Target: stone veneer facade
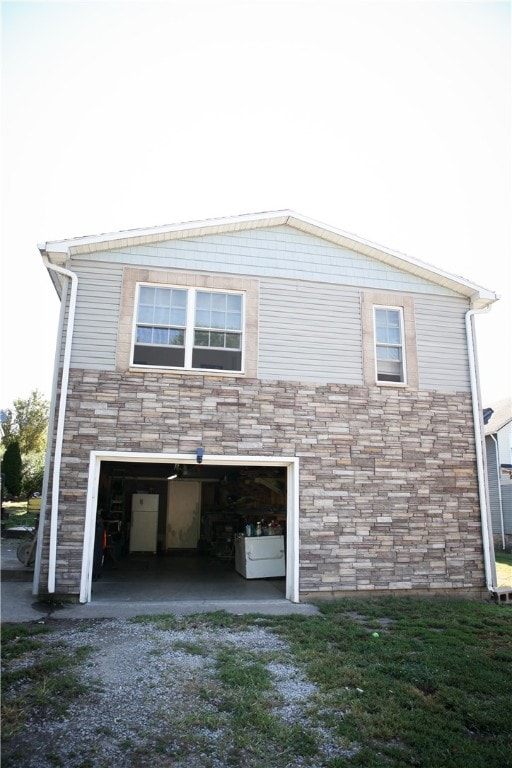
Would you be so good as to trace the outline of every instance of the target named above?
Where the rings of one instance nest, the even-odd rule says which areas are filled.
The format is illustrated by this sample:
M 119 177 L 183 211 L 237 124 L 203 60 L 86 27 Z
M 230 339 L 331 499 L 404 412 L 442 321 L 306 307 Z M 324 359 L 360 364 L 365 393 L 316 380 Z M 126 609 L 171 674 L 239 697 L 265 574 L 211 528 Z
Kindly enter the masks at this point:
M 77 596 L 79 589 L 90 450 L 185 453 L 194 453 L 198 445 L 216 455 L 295 456 L 300 458 L 300 599 L 381 592 L 427 591 L 483 593 L 484 574 L 475 453 L 470 394 L 451 394 L 402 388 L 304 384 L 293 382 L 151 372 L 110 373 L 71 369 L 62 462 L 57 559 L 56 593 Z M 45 585 L 48 565 L 48 523 L 44 530 L 41 584 Z

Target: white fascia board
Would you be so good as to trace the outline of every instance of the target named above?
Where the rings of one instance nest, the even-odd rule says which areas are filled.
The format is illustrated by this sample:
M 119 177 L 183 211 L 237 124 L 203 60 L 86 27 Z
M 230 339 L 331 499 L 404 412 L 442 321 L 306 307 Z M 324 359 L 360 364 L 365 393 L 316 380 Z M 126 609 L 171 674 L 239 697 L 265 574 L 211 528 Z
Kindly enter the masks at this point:
M 148 228 L 142 228 L 49 242 L 38 246 L 41 252 L 53 257 L 57 264 L 64 256 L 138 244 L 142 241 L 148 242 L 152 240 L 156 242 L 167 239 L 203 236 L 209 234 L 247 230 L 260 226 L 270 226 L 287 225 L 363 254 L 394 267 L 411 273 L 462 294 L 470 299 L 473 307 L 480 308 L 497 301 L 499 297 L 496 293 L 463 278 L 397 251 L 392 250 L 352 234 L 285 209 L 276 211 L 264 212 L 188 222 Z
M 191 231 L 195 235 L 208 234 L 217 228 L 222 229 L 239 226 L 243 229 L 245 225 L 253 222 L 257 223 L 266 220 L 282 219 L 284 223 L 294 213 L 288 209 L 283 211 L 265 212 L 228 217 L 208 219 L 154 227 L 125 230 L 97 235 L 86 236 L 57 241 L 51 241 L 37 245 L 39 249 L 58 253 L 70 253 L 72 248 L 88 245 L 101 245 L 107 243 L 112 243 L 122 240 L 131 240 L 137 238 L 156 237 L 164 235 Z

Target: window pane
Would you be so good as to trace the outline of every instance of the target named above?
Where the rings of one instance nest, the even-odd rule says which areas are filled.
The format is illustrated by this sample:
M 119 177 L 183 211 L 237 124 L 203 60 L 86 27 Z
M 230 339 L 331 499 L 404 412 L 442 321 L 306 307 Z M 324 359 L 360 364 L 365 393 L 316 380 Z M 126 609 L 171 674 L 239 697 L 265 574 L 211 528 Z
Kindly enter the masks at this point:
M 211 302 L 212 310 L 219 310 L 224 312 L 226 308 L 226 294 L 217 293 L 213 293 L 211 296 Z
M 163 346 L 165 347 L 152 346 L 136 345 L 134 351 L 134 364 L 168 367 L 179 367 L 183 368 L 184 364 L 184 348 L 176 347 Z
M 231 294 L 227 294 L 227 310 L 230 312 L 236 312 L 241 313 L 241 303 L 242 299 L 241 295 Z
M 401 348 L 397 347 L 387 346 L 388 347 L 377 346 L 377 360 L 390 360 L 401 361 Z
M 166 325 L 169 324 L 169 309 L 167 308 L 156 307 L 154 313 L 154 323 L 162 325 Z
M 137 327 L 136 340 L 139 343 L 151 343 L 152 330 L 151 328 L 143 327 Z
M 171 309 L 170 318 L 170 323 L 173 325 L 178 325 L 185 326 L 186 322 L 186 313 L 185 309 L 179 307 Z
M 219 350 L 199 348 L 194 348 L 193 352 L 192 363 L 193 368 L 200 369 L 241 371 L 241 352 L 234 350 Z
M 377 325 L 376 328 L 376 339 L 378 343 L 385 343 L 388 341 L 388 337 L 387 328 L 382 326 Z
M 198 291 L 196 295 L 196 308 L 201 309 L 205 309 L 210 310 L 210 294 L 208 293 Z
M 139 301 L 142 304 L 148 304 L 152 306 L 154 305 L 155 289 L 151 287 L 145 286 L 140 286 Z
M 209 346 L 209 333 L 204 331 L 196 331 L 194 339 L 195 346 L 202 346 L 206 347 Z
M 196 310 L 196 327 L 209 328 L 210 326 L 210 314 L 209 310 Z
M 186 309 L 187 294 L 187 290 L 177 290 L 173 289 L 172 294 L 172 299 L 171 303 L 173 307 L 177 308 Z
M 138 322 L 143 323 L 152 323 L 153 321 L 154 310 L 153 306 L 149 307 L 140 305 L 138 313 Z
M 226 333 L 226 348 L 236 349 L 240 349 L 240 334 L 234 334 Z
M 219 333 L 211 332 L 210 335 L 210 347 L 224 347 L 224 343 L 225 333 Z
M 225 328 L 236 330 L 241 330 L 241 313 L 229 312 L 227 315 L 226 324 Z
M 152 340 L 154 344 L 164 345 L 168 344 L 169 338 L 169 334 L 168 329 L 154 328 L 153 331 L 153 338 Z
M 389 344 L 390 343 L 398 344 L 401 342 L 400 333 L 400 327 L 399 326 L 395 327 L 388 327 L 388 336 L 387 340 Z
M 159 307 L 169 307 L 171 302 L 171 290 L 164 288 L 157 288 L 155 295 L 155 305 Z
M 211 316 L 211 328 L 226 328 L 226 322 L 225 313 L 217 311 L 212 311 Z
M 169 329 L 169 342 L 168 340 L 169 345 L 178 346 L 184 346 L 184 341 L 185 335 L 183 330 L 179 329 Z

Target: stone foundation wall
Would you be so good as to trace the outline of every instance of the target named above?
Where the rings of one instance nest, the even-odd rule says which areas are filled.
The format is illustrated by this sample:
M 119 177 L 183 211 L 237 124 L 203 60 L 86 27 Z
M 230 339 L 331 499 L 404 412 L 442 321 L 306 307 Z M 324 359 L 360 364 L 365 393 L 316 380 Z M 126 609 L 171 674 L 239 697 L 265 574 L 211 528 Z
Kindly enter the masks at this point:
M 79 588 L 90 450 L 193 453 L 200 444 L 208 454 L 271 456 L 296 456 L 300 458 L 300 591 L 306 597 L 368 592 L 481 590 L 484 579 L 476 468 L 470 396 L 465 393 L 449 394 L 393 388 L 306 384 L 146 372 L 122 374 L 71 369 L 66 424 L 63 448 L 57 560 L 57 593 L 75 595 Z M 47 525 L 44 532 L 43 577 L 47 567 Z

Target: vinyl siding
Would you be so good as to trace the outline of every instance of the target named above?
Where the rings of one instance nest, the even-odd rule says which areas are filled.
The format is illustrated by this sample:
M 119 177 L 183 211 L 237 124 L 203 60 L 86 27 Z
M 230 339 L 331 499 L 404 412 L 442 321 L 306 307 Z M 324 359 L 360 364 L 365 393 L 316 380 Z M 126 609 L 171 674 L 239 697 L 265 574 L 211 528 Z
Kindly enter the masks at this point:
M 502 531 L 501 524 L 501 515 L 500 494 L 498 470 L 497 464 L 496 447 L 494 441 L 490 436 L 486 436 L 485 441 L 486 449 L 487 471 L 490 507 L 492 524 L 492 531 L 494 535 L 501 535 Z
M 443 297 L 432 295 L 427 297 L 415 296 L 415 314 L 420 388 L 444 391 L 470 391 L 469 366 L 465 326 L 465 314 L 469 307 L 466 299 Z
M 128 265 L 158 268 L 172 268 L 291 279 L 383 289 L 444 295 L 456 295 L 452 291 L 363 255 L 287 226 L 281 226 L 245 232 L 219 235 L 208 235 L 147 245 L 124 247 L 107 252 L 97 252 L 87 257 L 92 261 L 114 261 Z
M 470 391 L 463 315 L 468 306 L 466 300 L 422 281 L 317 239 L 284 227 L 247 233 L 243 236 L 219 236 L 212 254 L 199 237 L 203 260 L 191 259 L 191 242 L 173 241 L 171 250 L 169 245 L 135 248 L 133 253 L 121 249 L 103 254 L 103 261 L 97 254 L 73 258 L 70 266 L 79 276 L 78 302 L 71 365 L 79 368 L 115 371 L 115 363 L 123 267 L 126 263 L 197 271 L 201 265 L 215 273 L 260 275 L 259 340 L 258 374 L 261 378 L 343 383 L 359 385 L 363 382 L 360 298 L 360 289 L 379 287 L 414 295 L 420 388 L 444 391 Z M 300 253 L 301 270 L 290 268 L 292 246 L 295 260 Z M 225 239 L 230 241 L 232 260 L 229 265 L 226 259 Z M 322 281 L 326 268 L 330 279 Z M 142 251 L 151 251 L 151 256 L 143 256 Z M 287 254 L 287 266 L 280 261 Z M 349 273 L 344 276 L 342 263 Z M 359 284 L 351 284 L 358 276 Z M 274 276 L 263 272 L 278 272 Z
M 110 371 L 115 371 L 115 362 L 122 277 L 122 265 L 118 264 L 91 262 L 87 260 L 74 260 L 72 266 L 79 278 L 75 326 L 71 362 L 72 367 Z
M 264 379 L 286 378 L 291 380 L 356 384 L 362 384 L 362 349 L 359 290 L 345 287 L 279 280 L 263 280 L 260 285 L 259 376 Z
M 501 488 L 502 494 L 504 528 L 505 534 L 510 535 L 512 534 L 512 483 L 508 482 L 503 484 Z

